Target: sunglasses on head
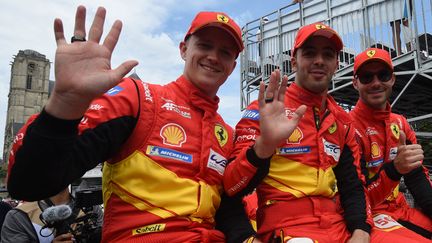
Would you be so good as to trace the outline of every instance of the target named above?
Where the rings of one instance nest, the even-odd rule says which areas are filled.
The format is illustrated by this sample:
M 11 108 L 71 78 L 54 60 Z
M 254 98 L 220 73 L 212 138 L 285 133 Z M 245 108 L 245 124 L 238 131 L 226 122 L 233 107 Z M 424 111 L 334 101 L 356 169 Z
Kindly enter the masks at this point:
M 364 84 L 368 84 L 372 82 L 373 81 L 375 76 L 377 77 L 380 82 L 385 82 L 389 81 L 392 77 L 393 73 L 391 70 L 384 69 L 377 72 L 365 72 L 357 74 L 357 78 L 359 79 L 360 83 Z

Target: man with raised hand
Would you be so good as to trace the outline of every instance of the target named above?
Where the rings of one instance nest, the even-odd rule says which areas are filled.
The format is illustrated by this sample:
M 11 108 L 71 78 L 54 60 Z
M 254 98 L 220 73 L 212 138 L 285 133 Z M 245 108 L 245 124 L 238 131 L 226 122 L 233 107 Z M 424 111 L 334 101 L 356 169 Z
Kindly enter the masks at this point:
M 85 25 L 86 8 L 79 5 L 76 14 L 74 33 L 70 44 L 66 42 L 61 19 L 56 19 L 54 25 L 57 48 L 55 62 L 55 85 L 54 90 L 42 112 L 27 128 L 21 146 L 16 146 L 14 162 L 8 182 L 9 191 L 13 197 L 26 200 L 39 200 L 56 194 L 96 165 L 105 161 L 103 169 L 103 190 L 105 213 L 102 237 L 102 242 L 226 242 L 242 242 L 254 233 L 244 213 L 240 199 L 224 197 L 222 180 L 227 160 L 233 149 L 233 132 L 217 112 L 219 99 L 216 94 L 220 86 L 225 82 L 236 66 L 236 60 L 243 47 L 240 27 L 229 17 L 222 12 L 201 12 L 197 14 L 179 47 L 181 56 L 185 63 L 183 74 L 176 80 L 164 86 L 151 84 L 129 78 L 122 78 L 139 62 L 130 60 L 123 63 L 115 69 L 111 69 L 111 56 L 119 38 L 122 24 L 118 19 L 100 45 L 106 11 L 99 7 L 87 36 Z M 215 228 L 216 221 L 227 236 Z
M 361 161 L 367 183 L 367 187 L 375 223 L 377 230 L 392 232 L 415 239 L 420 237 L 402 226 L 402 225 L 430 239 L 432 235 L 432 188 L 427 169 L 422 165 L 423 153 L 421 145 L 417 144 L 416 135 L 404 116 L 391 112 L 391 107 L 388 101 L 396 80 L 394 69 L 390 55 L 387 51 L 375 48 L 370 48 L 357 55 L 354 62 L 354 74 L 353 85 L 359 94 L 359 99 L 355 107 L 350 113 L 355 125 L 362 154 Z M 421 209 L 410 208 L 398 186 L 403 175 L 406 185 Z M 417 242 L 424 240 L 419 238 Z
M 225 190 L 231 195 L 245 195 L 257 186 L 258 204 L 257 219 L 258 237 L 266 243 L 276 239 L 278 243 L 300 240 L 304 242 L 369 242 L 372 223 L 369 206 L 365 192 L 359 163 L 360 159 L 351 120 L 346 112 L 340 108 L 328 93 L 328 86 L 338 66 L 338 55 L 343 46 L 342 40 L 332 28 L 321 23 L 315 23 L 300 28 L 295 39 L 291 61 L 296 74 L 295 81 L 287 88 L 287 76 L 283 77 L 279 87 L 280 71 L 275 71 L 271 76 L 267 89 L 261 84 L 258 100 L 251 103 L 236 127 L 236 137 L 234 153 L 235 159 L 229 163 L 224 175 Z M 342 208 L 338 207 L 337 199 L 341 201 Z

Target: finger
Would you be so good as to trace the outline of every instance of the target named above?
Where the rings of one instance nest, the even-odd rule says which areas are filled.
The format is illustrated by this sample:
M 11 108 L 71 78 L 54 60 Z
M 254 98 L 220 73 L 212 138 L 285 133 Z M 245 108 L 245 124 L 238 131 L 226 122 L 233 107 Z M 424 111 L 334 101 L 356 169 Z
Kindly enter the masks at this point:
M 264 92 L 265 94 L 265 85 L 263 81 L 260 81 L 259 90 L 258 99 L 259 107 L 263 107 L 265 103 L 265 99 L 264 96 L 265 98 Z
M 118 41 L 122 28 L 122 22 L 118 20 L 116 20 L 113 25 L 110 31 L 104 41 L 103 45 L 107 47 L 110 51 L 112 53 Z
M 66 44 L 66 41 L 64 35 L 63 25 L 61 19 L 57 18 L 54 21 L 54 33 L 57 45 L 58 46 Z
M 115 69 L 111 70 L 112 74 L 114 78 L 113 79 L 114 82 L 112 86 L 114 86 L 119 83 L 120 83 L 122 78 L 127 74 L 137 65 L 138 65 L 138 62 L 134 60 L 130 60 L 125 62 L 124 62 L 119 66 Z
M 302 105 L 298 107 L 295 112 L 296 116 L 296 118 L 294 119 L 300 120 L 304 115 L 307 109 L 307 106 L 306 105 Z
M 270 80 L 265 93 L 265 98 L 268 99 L 274 99 L 275 97 L 274 98 L 277 89 L 280 77 L 280 73 L 278 69 L 276 69 L 276 70 L 272 72 L 270 76 Z
M 75 19 L 74 36 L 77 37 L 81 37 L 85 38 L 86 36 L 85 24 L 86 14 L 86 8 L 83 6 L 81 5 L 77 7 L 76 16 L 75 14 Z
M 100 40 L 103 32 L 103 28 L 106 14 L 106 11 L 104 7 L 99 7 L 97 10 L 96 14 L 89 32 L 89 41 L 93 41 L 99 43 Z
M 418 162 L 411 163 L 408 167 L 410 172 L 411 170 L 412 172 L 412 170 L 417 168 L 421 166 L 422 166 L 422 162 L 420 161 L 416 161 Z
M 277 98 L 277 100 L 284 102 L 285 94 L 287 88 L 288 82 L 288 78 L 285 74 L 282 79 L 282 81 L 280 85 L 278 94 L 276 98 Z
M 422 150 L 422 146 L 419 144 L 411 144 L 404 146 L 407 148 L 405 149 L 416 150 Z
M 422 161 L 424 159 L 424 155 L 422 154 L 415 154 L 417 155 L 412 155 L 408 157 L 407 156 L 407 161 L 411 161 L 412 164 L 413 162 L 414 161 Z
M 406 136 L 404 132 L 402 131 L 400 131 L 399 140 L 399 145 L 406 145 Z

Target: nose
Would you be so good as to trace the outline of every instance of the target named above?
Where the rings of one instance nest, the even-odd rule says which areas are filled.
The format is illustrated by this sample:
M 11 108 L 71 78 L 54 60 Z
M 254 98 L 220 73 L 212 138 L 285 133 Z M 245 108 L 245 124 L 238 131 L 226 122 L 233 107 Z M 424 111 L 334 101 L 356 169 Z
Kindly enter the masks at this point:
M 216 48 L 212 48 L 212 49 L 208 51 L 207 57 L 210 61 L 215 62 L 217 62 L 218 58 L 218 52 Z
M 324 62 L 324 58 L 322 53 L 318 53 L 315 55 L 314 62 L 316 65 L 322 65 Z

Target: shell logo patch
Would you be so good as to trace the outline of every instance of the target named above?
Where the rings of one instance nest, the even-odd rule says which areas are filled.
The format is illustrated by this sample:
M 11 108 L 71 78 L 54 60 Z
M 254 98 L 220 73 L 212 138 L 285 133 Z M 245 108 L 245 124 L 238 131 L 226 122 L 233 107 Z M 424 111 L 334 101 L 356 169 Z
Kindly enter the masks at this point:
M 221 14 L 217 14 L 217 20 L 221 22 L 227 23 L 229 22 L 229 18 L 226 16 Z
M 398 125 L 396 123 L 392 123 L 390 126 L 390 129 L 392 133 L 396 139 L 399 139 L 400 134 L 400 130 Z
M 381 156 L 381 152 L 379 146 L 376 142 L 372 142 L 371 145 L 371 154 L 372 158 L 377 158 Z
M 303 133 L 300 128 L 297 127 L 292 133 L 289 138 L 288 138 L 286 142 L 288 143 L 286 144 L 299 144 L 303 137 Z
M 161 128 L 160 132 L 160 136 L 161 136 L 163 140 L 163 144 L 164 144 L 176 147 L 181 147 L 183 143 L 185 143 L 187 139 L 187 136 L 184 130 L 180 125 L 173 123 L 169 123 L 167 124 Z
M 365 54 L 370 58 L 372 58 L 376 53 L 376 51 L 374 50 L 370 50 Z
M 337 130 L 337 125 L 335 121 L 328 129 L 329 133 L 332 134 Z
M 327 27 L 325 25 L 317 24 L 315 26 L 317 30 L 321 29 L 325 29 Z
M 228 133 L 226 129 L 221 125 L 220 124 L 216 124 L 214 128 L 214 133 L 221 147 L 222 147 L 227 143 L 228 139 Z

